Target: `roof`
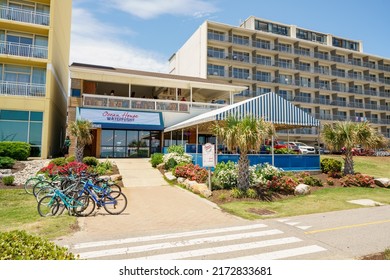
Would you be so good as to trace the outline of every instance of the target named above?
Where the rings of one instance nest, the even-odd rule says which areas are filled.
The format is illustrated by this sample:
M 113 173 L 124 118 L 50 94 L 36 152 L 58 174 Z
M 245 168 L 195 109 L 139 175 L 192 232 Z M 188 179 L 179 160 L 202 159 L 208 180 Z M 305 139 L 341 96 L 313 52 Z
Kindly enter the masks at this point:
M 319 126 L 320 122 L 312 116 L 273 92 L 271 92 L 254 98 L 245 100 L 237 103 L 202 114 L 172 126 L 165 128 L 165 132 L 173 131 L 207 123 L 209 122 L 223 120 L 232 115 L 240 117 L 253 116 L 257 118 L 262 118 L 266 121 L 273 123 L 277 129 L 284 129 L 302 127 L 308 127 Z
M 226 82 L 205 79 L 203 78 L 188 76 L 177 75 L 164 73 L 144 71 L 129 69 L 117 68 L 113 67 L 96 65 L 80 63 L 71 63 L 70 67 L 72 71 L 72 68 L 86 69 L 92 71 L 103 71 L 106 73 L 112 72 L 111 73 L 130 75 L 135 76 L 140 76 L 144 77 L 165 79 L 174 80 L 185 82 L 190 82 L 206 84 L 211 86 L 214 85 L 220 85 L 229 88 L 233 91 L 237 92 L 237 93 L 246 89 L 246 87 L 234 85 L 230 83 Z

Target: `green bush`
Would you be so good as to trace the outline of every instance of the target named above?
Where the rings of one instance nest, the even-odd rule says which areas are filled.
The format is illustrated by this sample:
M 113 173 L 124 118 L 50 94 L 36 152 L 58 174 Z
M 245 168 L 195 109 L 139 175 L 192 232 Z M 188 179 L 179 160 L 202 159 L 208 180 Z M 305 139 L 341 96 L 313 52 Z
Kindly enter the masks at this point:
M 5 232 L 0 232 L 0 260 L 74 260 L 77 258 L 65 248 L 57 245 L 49 241 L 37 236 L 31 235 L 24 231 L 16 230 L 15 231 Z
M 303 182 L 305 184 L 311 186 L 321 186 L 319 187 L 323 186 L 323 185 L 322 181 L 318 179 L 311 176 L 306 176 L 308 177 L 304 177 Z
M 2 179 L 3 183 L 8 186 L 11 186 L 14 182 L 14 176 L 10 175 L 12 176 L 4 176 Z
M 76 161 L 75 160 L 75 156 L 73 155 L 68 157 L 67 156 L 66 161 L 67 163 L 72 162 Z
M 151 159 L 152 160 L 150 160 L 153 167 L 155 167 L 160 164 L 163 163 L 163 154 L 161 153 L 154 153 L 153 155 L 152 153 Z
M 57 166 L 63 166 L 67 164 L 67 162 L 65 158 L 64 157 L 61 157 L 53 159 L 49 162 L 55 164 Z
M 248 188 L 250 189 L 247 189 L 246 193 L 246 197 L 253 199 L 257 199 L 259 196 L 256 190 L 252 188 Z
M 330 158 L 326 158 L 322 159 L 320 164 L 321 166 L 321 171 L 324 173 L 336 173 L 341 172 L 342 168 L 342 162 L 338 160 Z
M 108 160 L 104 161 L 106 162 L 100 162 L 96 165 L 98 166 L 91 166 L 91 172 L 93 173 L 97 173 L 100 175 L 104 175 L 111 174 L 112 172 L 113 167 L 111 162 Z
M 241 198 L 245 197 L 246 193 L 245 190 L 243 190 L 237 187 L 230 189 L 230 193 L 233 198 Z
M 4 142 L 0 142 L 0 156 L 5 157 L 9 157 L 18 160 L 27 160 L 30 154 L 30 150 L 31 150 L 30 144 L 24 142 L 20 142 L 2 141 Z
M 178 164 L 174 158 L 169 158 L 166 164 L 166 169 L 171 170 L 177 166 Z
M 82 161 L 85 164 L 89 166 L 97 166 L 99 164 L 99 160 L 95 157 L 84 157 Z
M 169 152 L 167 153 L 176 153 L 180 155 L 183 155 L 184 153 L 184 147 L 179 145 L 173 145 L 169 147 L 168 147 L 167 151 Z
M 9 157 L 0 157 L 0 168 L 12 168 L 15 163 L 15 160 Z

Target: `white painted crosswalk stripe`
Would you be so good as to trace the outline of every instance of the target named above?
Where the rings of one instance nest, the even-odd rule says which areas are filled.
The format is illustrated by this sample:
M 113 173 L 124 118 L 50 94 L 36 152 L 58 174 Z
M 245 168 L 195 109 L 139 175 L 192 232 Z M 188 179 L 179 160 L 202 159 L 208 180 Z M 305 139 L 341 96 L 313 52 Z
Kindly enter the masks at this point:
M 193 236 L 211 234 L 232 232 L 234 231 L 253 230 L 268 227 L 264 224 L 252 224 L 254 225 L 241 226 L 225 228 L 212 229 L 186 232 L 149 236 L 129 238 L 124 239 L 110 240 L 93 242 L 89 242 L 77 244 L 71 247 L 74 249 L 80 249 L 96 247 L 109 246 L 123 244 L 135 243 L 152 241 L 161 240 L 172 238 L 179 238 Z
M 289 244 L 302 241 L 301 239 L 294 237 L 290 237 L 288 238 L 284 238 L 268 240 L 255 242 L 238 244 L 225 246 L 215 247 L 195 250 L 173 253 L 163 254 L 143 257 L 139 258 L 135 258 L 134 260 L 174 260 L 195 257 L 218 254 L 224 253 L 228 253 L 253 249 L 261 248 L 278 245 Z
M 313 246 L 307 246 L 290 249 L 283 250 L 265 253 L 255 255 L 247 256 L 236 258 L 233 260 L 276 260 L 291 257 L 314 253 L 325 251 L 326 249 L 316 245 L 311 245 Z
M 278 234 L 282 234 L 283 232 L 279 230 L 268 230 L 264 231 L 260 231 L 244 233 L 227 235 L 207 237 L 182 241 L 178 241 L 161 243 L 152 244 L 140 246 L 120 248 L 101 250 L 83 253 L 79 254 L 80 258 L 95 258 L 109 256 L 128 254 L 135 253 L 166 249 L 174 248 L 178 248 L 187 246 L 198 245 L 207 243 L 208 244 L 219 242 L 238 240 L 250 238 L 269 236 Z

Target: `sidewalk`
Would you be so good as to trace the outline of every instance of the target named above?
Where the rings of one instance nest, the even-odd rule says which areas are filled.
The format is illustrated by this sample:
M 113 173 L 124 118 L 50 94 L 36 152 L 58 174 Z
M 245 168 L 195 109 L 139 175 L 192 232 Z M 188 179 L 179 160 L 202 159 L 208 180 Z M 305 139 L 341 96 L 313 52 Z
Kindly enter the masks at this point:
M 115 159 L 114 161 L 117 165 L 123 178 L 124 187 L 123 191 L 128 200 L 127 208 L 123 213 L 117 216 L 109 215 L 102 207 L 95 216 L 79 218 L 80 230 L 73 235 L 62 238 L 59 243 L 69 244 L 79 242 L 114 239 L 128 237 L 184 231 L 249 224 L 250 222 L 223 212 L 213 203 L 179 187 L 169 185 L 163 178 L 162 174 L 156 169 L 152 168 L 149 159 Z

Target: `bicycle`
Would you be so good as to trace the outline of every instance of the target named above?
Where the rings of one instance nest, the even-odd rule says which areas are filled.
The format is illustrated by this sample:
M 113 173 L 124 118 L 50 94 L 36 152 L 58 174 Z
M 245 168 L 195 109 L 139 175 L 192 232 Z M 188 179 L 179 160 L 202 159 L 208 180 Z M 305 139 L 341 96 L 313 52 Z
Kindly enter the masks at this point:
M 78 215 L 83 216 L 91 215 L 97 204 L 98 208 L 103 207 L 109 214 L 114 215 L 118 215 L 126 209 L 127 205 L 127 199 L 125 195 L 121 192 L 116 191 L 112 191 L 109 189 L 100 187 L 92 183 L 90 179 L 83 182 L 83 188 L 79 192 L 80 197 L 88 196 L 93 199 L 87 202 L 94 204 L 87 206 L 93 208 L 91 212 L 89 207 L 87 211 L 83 211 L 78 213 Z M 87 200 L 84 197 L 83 200 Z
M 33 194 L 33 188 L 37 183 L 42 181 L 46 179 L 45 175 L 41 174 L 38 175 L 33 177 L 28 178 L 25 183 L 24 186 L 24 190 L 29 194 Z
M 81 212 L 88 212 L 88 208 L 90 200 L 91 200 L 89 196 L 81 196 L 76 198 L 66 195 L 58 189 L 54 189 L 53 194 L 42 197 L 39 201 L 37 207 L 38 212 L 42 217 L 51 216 L 56 216 L 61 206 L 65 206 L 61 209 L 67 209 L 70 216 L 73 211 L 76 215 Z M 93 212 L 94 208 L 89 212 L 91 213 Z M 61 214 L 63 210 L 59 213 Z

